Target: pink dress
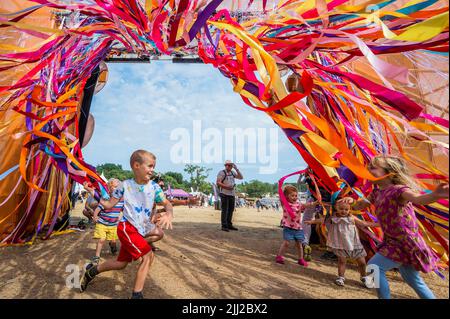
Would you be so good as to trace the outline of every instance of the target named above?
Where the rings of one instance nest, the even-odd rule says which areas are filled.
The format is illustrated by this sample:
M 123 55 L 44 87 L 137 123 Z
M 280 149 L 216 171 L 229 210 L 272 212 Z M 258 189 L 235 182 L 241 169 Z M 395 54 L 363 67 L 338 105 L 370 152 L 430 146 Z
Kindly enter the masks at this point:
M 422 271 L 426 273 L 432 271 L 436 268 L 437 257 L 429 248 L 419 231 L 418 221 L 414 211 L 413 205 L 410 201 L 405 204 L 401 204 L 400 199 L 401 194 L 411 188 L 403 185 L 393 185 L 382 190 L 376 188 L 368 198 L 375 206 L 377 218 L 384 234 L 383 243 L 379 246 L 378 251 L 381 255 L 390 259 L 403 265 L 412 265 L 417 271 Z

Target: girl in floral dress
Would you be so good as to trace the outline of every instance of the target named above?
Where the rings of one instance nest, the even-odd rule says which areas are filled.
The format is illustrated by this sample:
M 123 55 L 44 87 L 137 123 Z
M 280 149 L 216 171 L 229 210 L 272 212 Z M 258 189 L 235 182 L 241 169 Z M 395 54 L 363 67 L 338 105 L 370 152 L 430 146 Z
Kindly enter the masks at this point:
M 380 180 L 374 181 L 375 189 L 367 198 L 356 201 L 349 197 L 344 198 L 339 201 L 351 204 L 354 210 L 362 210 L 373 204 L 375 208 L 376 216 L 383 232 L 383 242 L 378 248 L 378 252 L 370 259 L 368 264 L 379 270 L 379 288 L 377 288 L 378 297 L 382 299 L 389 299 L 391 294 L 385 272 L 394 268 L 398 268 L 403 279 L 413 288 L 420 298 L 429 299 L 435 299 L 434 295 L 420 276 L 420 271 L 427 273 L 436 269 L 437 256 L 431 251 L 420 233 L 417 218 L 414 211 L 413 204 L 422 205 L 427 205 L 440 199 L 449 197 L 449 184 L 442 184 L 437 187 L 434 192 L 427 194 L 421 194 L 413 190 L 415 183 L 409 176 L 406 164 L 401 158 L 389 156 L 380 156 L 374 158 L 369 165 L 370 172 Z

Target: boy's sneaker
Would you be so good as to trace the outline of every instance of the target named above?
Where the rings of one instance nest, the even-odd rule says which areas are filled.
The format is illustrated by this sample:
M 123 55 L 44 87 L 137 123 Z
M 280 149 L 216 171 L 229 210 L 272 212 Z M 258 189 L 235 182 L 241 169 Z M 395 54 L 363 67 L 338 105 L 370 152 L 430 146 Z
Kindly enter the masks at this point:
M 117 251 L 118 251 L 117 246 L 115 243 L 113 244 L 110 242 L 109 244 L 111 253 L 112 255 L 116 255 Z
M 284 264 L 285 263 L 284 261 L 284 257 L 279 255 L 277 255 L 275 259 L 276 263 L 280 264 Z
M 305 254 L 304 259 L 307 261 L 311 261 L 312 259 L 311 255 L 312 249 L 309 245 L 304 245 L 303 251 L 304 249 L 304 256 Z
M 343 277 L 339 277 L 335 280 L 335 284 L 339 286 L 343 286 L 341 287 L 345 286 L 345 278 Z
M 82 230 L 85 230 L 86 228 L 87 223 L 86 223 L 84 219 L 82 219 L 82 221 L 81 219 L 77 225 L 78 228 Z
M 360 278 L 361 281 L 365 287 L 371 289 L 369 288 L 374 288 L 374 282 L 372 277 L 370 276 L 365 276 Z
M 81 279 L 80 286 L 80 292 L 84 292 L 87 288 L 88 285 L 94 278 L 98 273 L 97 268 L 97 266 L 93 264 L 88 264 Z
M 130 299 L 144 299 L 143 294 L 142 292 L 132 292 L 132 295 Z
M 303 259 L 299 259 L 298 262 L 299 265 L 306 267 L 308 267 L 308 263 Z

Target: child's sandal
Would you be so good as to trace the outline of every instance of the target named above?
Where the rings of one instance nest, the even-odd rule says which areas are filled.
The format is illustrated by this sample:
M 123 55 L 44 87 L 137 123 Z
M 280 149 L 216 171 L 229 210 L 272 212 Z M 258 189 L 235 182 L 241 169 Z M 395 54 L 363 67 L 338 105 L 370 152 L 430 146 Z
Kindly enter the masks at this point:
M 282 264 L 286 263 L 284 261 L 284 257 L 279 255 L 277 255 L 275 259 L 276 263 Z
M 339 277 L 335 280 L 335 284 L 339 286 L 345 286 L 345 278 L 343 277 Z

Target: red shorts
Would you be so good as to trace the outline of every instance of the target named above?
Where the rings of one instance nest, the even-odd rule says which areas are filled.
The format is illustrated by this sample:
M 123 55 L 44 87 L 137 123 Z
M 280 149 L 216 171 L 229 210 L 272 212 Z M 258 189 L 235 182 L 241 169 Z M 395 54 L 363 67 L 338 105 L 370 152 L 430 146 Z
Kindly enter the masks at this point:
M 119 239 L 121 243 L 120 251 L 116 261 L 132 262 L 130 261 L 136 260 L 143 256 L 152 250 L 151 246 L 137 230 L 132 224 L 126 221 L 127 222 L 119 222 L 117 229 L 117 234 Z

